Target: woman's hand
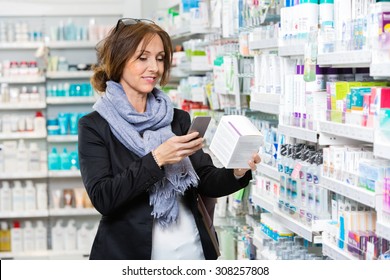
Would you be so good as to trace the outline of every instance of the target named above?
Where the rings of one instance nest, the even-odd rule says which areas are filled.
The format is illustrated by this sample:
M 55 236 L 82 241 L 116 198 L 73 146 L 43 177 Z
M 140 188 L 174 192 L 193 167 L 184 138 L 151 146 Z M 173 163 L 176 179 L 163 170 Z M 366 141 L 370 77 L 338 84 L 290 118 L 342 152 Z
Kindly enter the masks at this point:
M 193 154 L 204 146 L 203 141 L 205 139 L 196 137 L 200 134 L 197 132 L 193 132 L 187 135 L 179 136 L 174 136 L 169 139 L 156 148 L 153 152 L 155 158 L 157 162 L 160 167 L 168 164 L 172 164 L 176 163 L 180 161 L 184 158 Z
M 256 168 L 256 164 L 260 163 L 261 161 L 261 159 L 257 152 L 252 155 L 252 157 L 248 162 L 248 164 L 250 168 L 246 169 L 234 169 L 234 174 L 236 177 L 240 177 L 244 176 L 245 173 L 249 170 L 255 171 L 257 167 Z

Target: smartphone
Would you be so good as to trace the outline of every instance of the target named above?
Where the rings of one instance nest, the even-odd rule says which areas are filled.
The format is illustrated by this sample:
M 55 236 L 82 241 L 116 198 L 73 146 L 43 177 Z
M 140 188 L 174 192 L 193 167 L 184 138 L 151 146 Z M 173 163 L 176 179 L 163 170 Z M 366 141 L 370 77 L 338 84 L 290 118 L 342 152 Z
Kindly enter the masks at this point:
M 187 134 L 188 134 L 195 131 L 199 132 L 199 136 L 197 137 L 201 138 L 204 137 L 206 131 L 209 124 L 211 120 L 211 117 L 209 116 L 198 116 L 193 119 L 193 120 Z

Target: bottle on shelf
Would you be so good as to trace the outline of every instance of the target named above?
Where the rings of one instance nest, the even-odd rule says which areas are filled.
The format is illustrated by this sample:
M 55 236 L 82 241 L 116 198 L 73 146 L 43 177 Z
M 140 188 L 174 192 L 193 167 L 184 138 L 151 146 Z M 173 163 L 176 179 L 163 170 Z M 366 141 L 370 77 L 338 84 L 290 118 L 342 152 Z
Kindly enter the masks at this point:
M 14 220 L 12 224 L 11 233 L 11 250 L 13 253 L 22 252 L 23 250 L 23 235 L 19 220 Z

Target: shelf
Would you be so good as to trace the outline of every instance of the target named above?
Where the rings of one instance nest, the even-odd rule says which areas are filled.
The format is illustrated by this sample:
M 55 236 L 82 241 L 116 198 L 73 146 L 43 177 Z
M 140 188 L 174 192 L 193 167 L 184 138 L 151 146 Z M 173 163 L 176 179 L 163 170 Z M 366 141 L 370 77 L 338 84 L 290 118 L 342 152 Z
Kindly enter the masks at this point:
M 71 208 L 65 209 L 67 208 L 62 208 L 60 209 L 50 209 L 49 211 L 49 215 L 55 217 L 59 217 L 78 216 L 97 216 L 102 215 L 94 208 Z
M 32 49 L 36 49 L 44 45 L 44 42 L 30 42 L 24 41 L 26 42 L 1 42 L 0 45 L 0 49 L 3 50 L 13 50 Z
M 49 171 L 48 177 L 51 178 L 81 178 L 81 175 L 80 170 L 59 170 L 57 171 Z
M 88 258 L 90 253 L 88 252 L 83 251 L 79 250 L 67 251 L 57 251 L 47 250 L 45 251 L 40 251 L 18 252 L 1 252 L 0 255 L 0 259 L 24 260 L 39 259 L 37 260 L 48 259 L 67 259 L 71 260 L 80 259 L 86 259 Z
M 47 43 L 46 42 L 46 46 L 50 48 L 57 49 L 72 49 L 91 48 L 95 48 L 95 47 L 98 42 L 96 41 L 52 41 Z
M 368 206 L 375 208 L 376 202 L 376 197 L 375 193 L 358 187 L 354 186 L 348 184 L 328 177 L 322 176 L 321 179 L 321 186 L 329 190 L 356 201 Z
M 281 134 L 295 138 L 307 141 L 316 143 L 318 139 L 319 135 L 320 134 L 316 131 L 305 129 L 298 127 L 285 125 L 279 124 L 278 127 L 278 132 Z
M 375 156 L 387 159 L 390 159 L 390 144 L 388 143 L 376 143 L 375 141 L 374 146 L 374 154 Z
M 252 50 L 261 50 L 274 49 L 278 49 L 278 39 L 276 38 L 272 38 L 274 39 L 267 39 L 256 41 L 250 41 L 249 44 L 249 49 Z
M 263 208 L 269 212 L 272 213 L 274 212 L 274 208 L 275 202 L 272 202 L 271 200 L 257 194 L 252 194 L 252 203 Z
M 370 76 L 377 77 L 384 77 L 388 78 L 390 75 L 390 62 L 386 63 L 380 63 L 371 64 L 370 67 Z
M 0 219 L 6 219 L 25 218 L 34 218 L 47 217 L 49 216 L 49 212 L 46 208 L 46 210 L 32 210 L 26 211 L 28 210 L 22 211 L 9 211 L 11 212 L 1 211 L 0 214 Z
M 170 32 L 170 36 L 172 40 L 176 40 L 201 34 L 207 34 L 214 33 L 218 30 L 205 27 L 193 25 L 188 26 L 182 27 L 177 29 L 172 32 Z
M 93 74 L 93 72 L 91 71 L 57 71 L 55 72 L 47 72 L 46 76 L 48 80 L 49 79 L 89 79 Z
M 266 176 L 271 178 L 278 182 L 280 181 L 280 174 L 276 168 L 263 163 L 261 163 L 257 165 L 257 171 L 261 173 Z
M 48 142 L 53 143 L 62 143 L 73 142 L 77 142 L 78 140 L 78 135 L 48 135 L 47 138 Z
M 43 139 L 47 137 L 46 132 L 40 134 L 32 132 L 15 132 L 13 133 L 1 133 L 0 136 L 0 140 L 23 139 Z
M 278 132 L 287 136 L 307 141 L 316 143 L 320 145 L 331 145 L 352 144 L 359 144 L 362 142 L 359 140 L 357 140 L 332 134 L 319 132 L 293 126 L 279 124 L 278 128 Z
M 253 100 L 251 100 L 250 105 L 250 109 L 253 110 L 262 112 L 272 114 L 278 115 L 280 111 L 280 95 L 274 94 L 254 94 L 252 93 Z
M 374 142 L 374 129 L 372 128 L 365 127 L 354 125 L 345 124 L 326 121 L 320 121 L 319 124 L 319 129 L 322 133 L 323 132 L 344 137 L 345 137 L 347 134 L 348 138 L 362 141 L 372 143 Z
M 32 102 L 28 103 L 0 103 L 0 110 L 34 110 L 45 109 L 46 107 L 46 103 L 44 102 Z
M 26 179 L 42 179 L 47 178 L 48 174 L 47 171 L 35 172 L 30 172 L 22 172 L 6 173 L 1 174 L 0 172 L 0 180 L 7 180 Z
M 371 62 L 371 51 L 367 50 L 353 50 L 347 51 L 330 53 L 322 54 L 318 55 L 317 62 L 318 65 L 322 66 L 345 67 L 369 67 Z
M 381 222 L 377 221 L 376 226 L 376 234 L 379 236 L 388 240 L 390 240 L 390 226 L 388 223 L 387 225 Z
M 302 237 L 310 242 L 318 243 L 319 242 L 315 242 L 319 232 L 324 230 L 326 226 L 327 221 L 323 221 L 319 220 L 314 222 L 312 227 L 305 225 L 291 217 L 286 214 L 283 213 L 276 209 L 275 209 L 273 213 L 273 216 L 284 226 L 293 232 Z
M 63 97 L 47 97 L 46 100 L 46 104 L 57 105 L 76 104 L 92 104 L 96 102 L 96 98 L 93 96 L 84 96 L 74 97 L 67 96 Z
M 205 74 L 206 72 L 210 72 L 214 69 L 210 66 L 206 64 L 200 63 L 187 62 L 185 63 L 181 63 L 178 67 L 179 70 L 189 74 Z
M 322 250 L 323 254 L 329 257 L 334 260 L 357 260 L 357 258 L 348 253 L 343 250 L 342 250 L 325 238 L 323 238 L 322 245 Z
M 0 83 L 17 84 L 33 84 L 44 83 L 46 80 L 45 76 L 34 76 L 23 75 L 19 76 L 16 76 L 0 77 Z
M 279 46 L 278 50 L 279 56 L 304 56 L 304 51 L 305 47 L 304 44 L 295 44 L 297 45 Z

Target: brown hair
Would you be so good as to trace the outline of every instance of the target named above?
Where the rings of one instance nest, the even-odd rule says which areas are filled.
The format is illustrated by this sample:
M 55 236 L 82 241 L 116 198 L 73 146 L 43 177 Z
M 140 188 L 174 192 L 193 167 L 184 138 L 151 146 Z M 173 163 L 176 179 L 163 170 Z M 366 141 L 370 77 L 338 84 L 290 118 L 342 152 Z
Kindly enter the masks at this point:
M 123 23 L 119 22 L 117 27 L 112 29 L 106 38 L 97 44 L 96 48 L 98 63 L 92 66 L 94 73 L 90 80 L 94 89 L 99 92 L 105 92 L 106 88 L 106 82 L 110 80 L 117 82 L 119 82 L 125 66 L 129 59 L 133 57 L 139 44 L 144 40 L 142 49 L 144 49 L 154 36 L 159 35 L 163 43 L 165 55 L 164 58 L 164 71 L 160 80 L 160 86 L 167 84 L 169 77 L 169 72 L 171 64 L 173 49 L 169 34 L 156 24 L 152 23 L 139 22 L 131 25 L 124 25 Z

